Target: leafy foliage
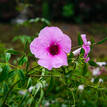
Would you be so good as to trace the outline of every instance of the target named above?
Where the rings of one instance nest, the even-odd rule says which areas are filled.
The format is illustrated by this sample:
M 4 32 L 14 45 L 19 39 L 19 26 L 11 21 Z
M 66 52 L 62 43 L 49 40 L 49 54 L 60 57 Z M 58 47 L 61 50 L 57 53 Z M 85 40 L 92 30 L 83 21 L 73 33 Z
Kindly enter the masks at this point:
M 102 40 L 98 42 L 97 43 L 97 44 L 101 44 L 105 42 L 106 40 L 107 42 L 107 37 Z
M 80 32 L 78 35 L 78 45 L 82 45 L 83 43 L 82 39 L 80 35 Z
M 24 52 L 19 52 L 13 49 L 4 49 L 4 51 L 0 53 L 0 106 L 3 107 L 11 107 L 9 106 L 16 107 L 35 107 L 44 106 L 44 107 L 48 105 L 54 107 L 58 107 L 63 106 L 67 107 L 72 106 L 77 106 L 77 107 L 81 106 L 88 107 L 90 106 L 95 107 L 99 106 L 106 107 L 107 105 L 106 101 L 107 95 L 106 96 L 107 91 L 107 87 L 102 83 L 102 84 L 98 81 L 100 77 L 95 77 L 95 82 L 90 82 L 93 77 L 89 69 L 88 70 L 89 66 L 92 66 L 97 67 L 98 65 L 92 60 L 89 61 L 89 63 L 85 63 L 83 58 L 84 54 L 84 50 L 82 48 L 79 56 L 75 57 L 72 52 L 68 55 L 68 60 L 69 66 L 64 66 L 60 68 L 56 69 L 53 69 L 50 71 L 38 65 L 36 61 L 33 57 L 28 49 L 28 47 L 32 39 L 30 36 L 20 35 L 22 36 L 16 37 L 12 40 L 19 40 L 23 43 L 25 47 Z M 80 90 L 79 91 L 78 86 L 82 84 L 84 85 L 84 90 Z M 82 44 L 80 36 L 78 38 L 78 44 L 82 46 Z M 12 55 L 13 56 L 17 56 L 16 59 L 12 59 Z

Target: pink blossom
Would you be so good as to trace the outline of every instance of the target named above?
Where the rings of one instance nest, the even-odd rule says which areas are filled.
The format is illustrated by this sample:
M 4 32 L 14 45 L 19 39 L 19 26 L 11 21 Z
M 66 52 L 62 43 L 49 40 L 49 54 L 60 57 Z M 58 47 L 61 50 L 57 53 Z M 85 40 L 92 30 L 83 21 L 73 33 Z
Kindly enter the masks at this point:
M 90 48 L 91 42 L 89 41 L 87 41 L 86 36 L 85 34 L 81 34 L 81 37 L 83 41 L 83 43 L 82 47 L 85 51 L 84 58 L 85 58 L 85 62 L 88 62 L 90 59 L 88 56 L 89 51 L 90 53 Z M 80 54 L 81 48 L 79 48 L 74 51 L 73 52 L 74 56 L 76 56 Z
M 92 71 L 92 75 L 94 76 L 97 76 L 101 74 L 100 68 L 98 66 L 96 69 L 95 67 Z
M 105 73 L 105 68 L 103 67 L 96 67 L 96 68 L 91 66 L 90 69 L 92 73 L 93 76 L 98 76 L 102 74 L 104 71 Z
M 49 70 L 51 70 L 53 68 L 58 68 L 62 66 L 62 65 L 66 65 L 66 66 L 68 65 L 67 58 L 67 53 L 70 53 L 71 47 L 71 41 L 69 37 L 65 34 L 57 27 L 46 27 L 40 31 L 39 35 L 40 36 L 36 38 L 31 42 L 30 47 L 31 53 L 35 55 L 36 58 L 39 58 L 38 63 L 40 65 L 48 69 Z
M 107 64 L 106 62 L 97 62 L 95 63 L 101 67 L 106 66 Z
M 85 58 L 85 62 L 87 62 L 91 59 L 88 57 L 89 51 L 90 53 L 90 48 L 91 42 L 89 41 L 87 41 L 86 36 L 86 34 L 82 34 L 81 37 L 83 41 L 83 43 L 82 47 L 85 51 L 84 58 Z

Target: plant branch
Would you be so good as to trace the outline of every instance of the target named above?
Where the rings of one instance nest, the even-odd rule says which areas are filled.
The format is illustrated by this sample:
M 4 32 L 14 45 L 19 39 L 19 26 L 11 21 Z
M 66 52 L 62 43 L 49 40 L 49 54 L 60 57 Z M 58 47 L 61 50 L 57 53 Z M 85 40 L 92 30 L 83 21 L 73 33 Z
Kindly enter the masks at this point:
M 52 77 L 50 76 L 57 77 L 62 77 L 59 75 L 28 75 L 28 77 Z

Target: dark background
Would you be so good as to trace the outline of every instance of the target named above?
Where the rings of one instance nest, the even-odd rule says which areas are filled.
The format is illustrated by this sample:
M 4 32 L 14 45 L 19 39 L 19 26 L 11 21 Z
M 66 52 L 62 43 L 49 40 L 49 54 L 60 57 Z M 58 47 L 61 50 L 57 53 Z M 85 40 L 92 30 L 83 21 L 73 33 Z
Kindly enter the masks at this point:
M 106 22 L 107 20 L 107 0 L 0 0 L 0 21 L 5 22 L 7 22 L 16 17 L 18 17 L 17 16 L 23 8 L 23 7 L 27 6 L 27 7 L 30 11 L 29 10 L 28 18 L 40 17 L 44 17 L 50 20 L 59 21 L 64 21 L 66 22 L 71 21 L 73 23 L 81 23 L 96 22 Z

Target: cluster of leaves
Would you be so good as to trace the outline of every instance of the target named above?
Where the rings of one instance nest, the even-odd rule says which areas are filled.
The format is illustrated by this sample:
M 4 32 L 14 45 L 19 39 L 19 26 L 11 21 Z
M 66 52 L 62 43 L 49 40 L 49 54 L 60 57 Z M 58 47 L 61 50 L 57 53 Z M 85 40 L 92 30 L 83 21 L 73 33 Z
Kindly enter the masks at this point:
M 49 20 L 47 20 L 46 18 L 39 18 L 38 16 L 37 18 L 32 18 L 33 19 L 27 20 L 22 23 L 21 23 L 21 25 L 24 25 L 24 26 L 30 25 L 31 23 L 37 23 L 37 22 L 41 22 L 42 23 L 42 27 L 45 27 L 45 26 L 50 26 L 51 23 L 50 22 Z M 20 25 L 20 24 L 19 25 Z
M 53 69 L 50 71 L 38 65 L 36 60 L 32 54 L 30 52 L 28 48 L 30 43 L 33 39 L 31 37 L 20 35 L 22 36 L 15 37 L 13 40 L 15 41 L 19 39 L 23 44 L 24 52 L 19 52 L 13 49 L 10 49 L 0 48 L 0 106 L 3 107 L 37 107 L 41 105 L 41 106 L 46 107 L 44 106 L 57 107 L 63 106 L 66 107 L 71 106 L 71 105 L 75 107 L 76 106 L 78 107 L 83 106 L 87 107 L 91 106 L 94 107 L 101 106 L 106 107 L 107 105 L 106 101 L 107 97 L 107 88 L 102 84 L 98 82 L 99 77 L 95 77 L 95 81 L 91 83 L 92 75 L 88 68 L 89 65 L 93 66 L 97 66 L 95 62 L 90 60 L 89 64 L 84 62 L 83 55 L 84 57 L 84 51 L 82 48 L 80 55 L 76 57 L 75 58 L 72 52 L 68 55 L 68 60 L 69 66 L 64 66 L 60 68 L 56 69 Z M 83 84 L 85 89 L 83 91 L 79 91 L 78 86 L 82 84 Z M 80 36 L 78 36 L 78 44 L 81 45 L 82 43 Z M 104 42 L 107 38 L 102 41 L 96 44 L 98 44 Z M 94 46 L 94 42 L 92 46 Z

